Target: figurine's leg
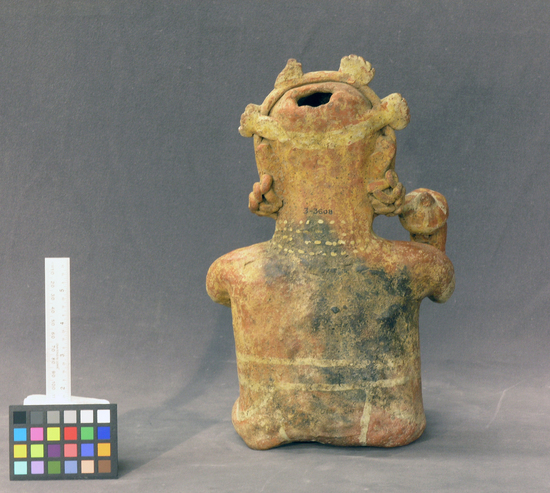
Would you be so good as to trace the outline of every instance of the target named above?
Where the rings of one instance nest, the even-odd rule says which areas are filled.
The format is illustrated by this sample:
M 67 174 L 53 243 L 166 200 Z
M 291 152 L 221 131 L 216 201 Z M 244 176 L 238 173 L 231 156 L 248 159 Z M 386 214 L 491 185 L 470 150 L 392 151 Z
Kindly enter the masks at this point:
M 391 415 L 382 409 L 375 409 L 372 413 L 367 434 L 367 441 L 366 445 L 370 446 L 385 447 L 394 447 L 406 445 L 414 441 L 420 437 L 425 429 L 426 423 L 424 415 L 419 419 L 415 421 L 394 416 Z
M 236 431 L 250 448 L 258 450 L 266 450 L 292 441 L 286 435 L 283 428 L 277 425 L 272 418 L 268 420 L 266 416 L 260 416 L 256 414 L 248 416 L 240 410 L 240 397 L 234 404 L 232 412 L 232 421 Z
M 368 413 L 363 420 L 366 427 L 366 446 L 393 447 L 407 445 L 420 437 L 425 429 L 426 423 L 422 399 L 420 378 L 412 383 L 401 388 L 397 387 L 386 389 L 393 399 L 385 399 L 381 393 L 373 405 L 369 406 Z

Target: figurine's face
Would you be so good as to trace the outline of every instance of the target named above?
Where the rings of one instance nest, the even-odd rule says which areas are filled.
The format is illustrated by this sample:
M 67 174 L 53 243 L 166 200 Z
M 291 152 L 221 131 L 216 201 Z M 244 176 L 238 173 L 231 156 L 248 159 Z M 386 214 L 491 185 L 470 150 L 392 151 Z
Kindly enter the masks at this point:
M 269 116 L 278 122 L 291 135 L 295 132 L 299 133 L 334 132 L 349 126 L 358 124 L 364 121 L 367 114 L 372 108 L 372 104 L 356 89 L 348 84 L 337 82 L 325 82 L 300 86 L 289 90 L 279 99 L 270 112 Z

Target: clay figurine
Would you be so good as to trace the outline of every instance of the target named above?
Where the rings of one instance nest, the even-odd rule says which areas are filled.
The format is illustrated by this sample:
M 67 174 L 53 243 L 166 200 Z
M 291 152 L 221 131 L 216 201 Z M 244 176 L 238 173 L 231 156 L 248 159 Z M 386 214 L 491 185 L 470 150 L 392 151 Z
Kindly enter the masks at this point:
M 234 427 L 250 448 L 266 449 L 291 442 L 312 441 L 336 445 L 394 447 L 410 443 L 421 435 L 426 425 L 422 399 L 419 336 L 419 307 L 423 298 L 445 303 L 454 290 L 454 268 L 445 253 L 447 204 L 442 194 L 422 188 L 407 195 L 395 172 L 396 131 L 404 128 L 410 120 L 407 102 L 397 93 L 380 100 L 368 86 L 375 71 L 363 58 L 352 55 L 342 59 L 339 71 L 303 73 L 300 63 L 290 60 L 262 105 L 248 105 L 241 119 L 240 134 L 253 138 L 259 177 L 248 200 L 251 211 L 277 220 L 272 240 L 229 252 L 211 264 L 207 277 L 207 291 L 213 300 L 232 308 L 240 394 L 231 412 Z M 389 241 L 374 234 L 371 224 L 377 215 L 398 216 L 412 241 Z

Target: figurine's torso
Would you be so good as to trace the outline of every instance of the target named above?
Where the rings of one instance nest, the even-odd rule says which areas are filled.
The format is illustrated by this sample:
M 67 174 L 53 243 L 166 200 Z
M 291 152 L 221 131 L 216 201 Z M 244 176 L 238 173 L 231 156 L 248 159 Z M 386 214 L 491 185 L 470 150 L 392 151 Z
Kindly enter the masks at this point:
M 425 279 L 433 275 L 418 268 L 420 257 L 439 257 L 438 251 L 430 246 L 387 241 L 375 237 L 363 242 L 338 239 L 326 223 L 280 228 L 271 241 L 231 252 L 213 264 L 209 276 L 209 291 L 213 297 L 225 289 L 232 309 L 240 390 L 240 396 L 233 409 L 233 421 L 237 430 L 250 447 L 267 448 L 291 441 L 317 441 L 341 445 L 365 445 L 394 446 L 408 443 L 422 434 L 425 424 L 421 393 L 418 311 L 421 298 L 425 296 Z M 411 270 L 408 266 L 412 259 L 417 268 Z

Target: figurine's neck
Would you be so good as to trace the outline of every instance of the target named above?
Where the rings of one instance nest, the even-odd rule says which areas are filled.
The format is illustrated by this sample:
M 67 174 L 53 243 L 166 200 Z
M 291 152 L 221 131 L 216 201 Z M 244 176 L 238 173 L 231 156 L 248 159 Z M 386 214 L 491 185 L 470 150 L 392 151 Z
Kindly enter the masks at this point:
M 337 256 L 344 250 L 355 249 L 362 250 L 375 236 L 372 230 L 372 225 L 374 214 L 366 193 L 366 185 L 334 190 L 329 187 L 324 187 L 322 183 L 311 191 L 306 184 L 298 193 L 286 196 L 283 206 L 279 211 L 275 233 L 272 241 L 280 248 L 293 250 L 297 253 L 324 253 L 328 255 Z
M 364 233 L 372 231 L 372 224 L 374 217 L 373 209 L 368 200 L 365 188 L 364 197 L 354 201 L 355 197 L 346 197 L 344 193 L 341 197 L 328 196 L 324 194 L 317 194 L 312 197 L 307 193 L 298 197 L 287 199 L 283 202 L 283 206 L 279 211 L 277 219 L 277 227 L 288 224 L 298 225 L 306 223 L 308 220 L 314 222 L 322 221 L 329 224 L 336 225 L 336 228 L 360 231 Z
M 378 170 L 371 162 L 373 142 L 368 141 L 339 147 L 302 149 L 290 144 L 278 144 L 273 153 L 269 154 L 271 148 L 259 149 L 260 169 L 273 169 L 275 193 L 282 199 L 283 205 L 278 212 L 276 233 L 289 228 L 297 229 L 312 228 L 312 224 L 322 225 L 329 237 L 323 241 L 358 241 L 373 237 L 372 226 L 374 212 L 367 193 L 368 183 L 379 176 L 370 176 Z

